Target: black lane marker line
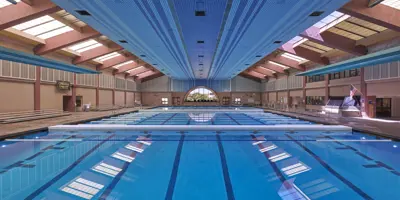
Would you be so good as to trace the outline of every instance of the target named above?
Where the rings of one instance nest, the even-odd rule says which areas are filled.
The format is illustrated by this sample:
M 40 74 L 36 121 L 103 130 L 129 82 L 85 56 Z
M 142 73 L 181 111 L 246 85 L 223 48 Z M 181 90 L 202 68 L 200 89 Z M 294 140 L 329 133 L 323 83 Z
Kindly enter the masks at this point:
M 103 200 L 107 199 L 107 198 L 111 193 L 122 177 L 128 168 L 131 163 L 132 162 L 125 162 L 121 169 L 122 169 L 112 180 L 112 181 L 107 187 L 102 194 L 103 195 L 100 195 L 99 199 Z M 137 154 L 134 150 L 130 155 L 131 156 L 133 156 Z M 152 135 L 149 134 L 144 137 L 148 138 Z M 144 145 L 143 143 L 142 147 Z
M 172 171 L 171 174 L 167 192 L 166 195 L 165 200 L 172 200 L 173 195 L 175 187 L 178 170 L 179 169 L 180 159 L 184 142 L 185 135 L 183 134 L 182 134 L 180 139 L 176 153 Z
M 225 187 L 228 199 L 229 200 L 235 200 L 234 194 L 231 181 L 230 179 L 228 165 L 227 166 L 226 158 L 224 150 L 220 137 L 221 136 L 217 134 L 216 136 L 217 138 L 217 142 L 221 160 L 222 167 L 224 179 Z
M 285 176 L 283 174 L 279 169 L 275 162 L 273 162 L 269 159 L 270 155 L 267 151 L 263 153 L 270 165 L 273 169 L 277 177 L 279 178 L 282 183 L 283 184 L 286 180 Z M 259 149 L 260 148 L 264 146 L 262 144 L 258 144 Z M 251 135 L 252 138 L 255 139 L 256 139 L 256 136 L 255 135 Z
M 359 195 L 365 199 L 372 199 L 370 200 L 374 199 L 371 197 L 363 191 L 341 175 L 332 168 L 324 161 L 313 152 L 305 146 L 298 141 L 291 137 L 290 135 L 286 135 L 287 137 L 291 139 L 304 150 L 309 154 L 316 160 L 326 169 L 333 175 L 343 182 L 344 183 L 354 191 L 359 194 Z
M 26 200 L 30 200 L 33 199 L 60 179 L 69 172 L 80 163 L 87 157 L 102 145 L 107 141 L 116 135 L 114 134 L 112 135 L 111 135 L 95 146 L 83 155 L 73 163 L 67 168 L 65 169 L 60 173 L 52 179 L 33 192 L 28 196 L 24 199 Z
M 241 124 L 229 115 L 226 113 L 224 114 L 227 116 L 233 121 L 239 125 L 241 125 Z
M 163 122 L 160 124 L 163 125 L 170 120 L 179 113 L 174 113 L 174 114 Z
M 364 154 L 360 152 L 357 152 L 355 153 L 362 157 L 370 161 L 373 160 L 373 159 Z
M 368 168 L 380 168 L 382 167 L 376 164 L 365 164 L 367 165 L 363 165 L 363 167 Z
M 385 168 L 389 170 L 394 170 L 394 169 L 386 164 L 379 161 L 376 161 L 377 165 L 378 165 Z

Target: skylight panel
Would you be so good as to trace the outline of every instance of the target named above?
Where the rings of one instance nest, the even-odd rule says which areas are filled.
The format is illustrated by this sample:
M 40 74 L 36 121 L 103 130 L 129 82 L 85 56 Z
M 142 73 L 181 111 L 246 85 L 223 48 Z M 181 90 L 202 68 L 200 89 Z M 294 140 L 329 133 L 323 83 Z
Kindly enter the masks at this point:
M 89 40 L 85 41 L 81 43 L 68 47 L 70 50 L 75 51 L 79 53 L 90 50 L 91 49 L 101 46 L 103 45 L 98 42 L 92 39 Z
M 55 19 L 51 17 L 47 15 L 42 17 L 35 19 L 16 25 L 12 27 L 16 29 L 22 31 L 36 26 L 42 24 L 49 22 Z
M 95 60 L 97 60 L 103 62 L 101 61 L 105 61 L 121 55 L 121 54 L 118 53 L 118 52 L 115 52 L 108 54 L 100 57 Z
M 381 4 L 397 9 L 399 9 L 400 11 L 400 0 L 383 0 L 385 1 L 381 2 Z
M 138 66 L 140 67 L 137 67 L 133 69 L 127 71 L 127 73 L 129 73 L 136 70 L 143 68 L 143 66 Z
M 308 60 L 301 57 L 287 53 L 284 53 L 280 56 L 286 57 L 286 58 L 300 62 L 303 62 Z
M 58 21 L 54 20 L 51 21 L 37 26 L 28 29 L 24 31 L 22 31 L 31 35 L 36 36 L 52 30 L 60 28 L 66 25 Z
M 72 28 L 68 26 L 64 26 L 64 27 L 58 29 L 45 33 L 44 32 L 43 34 L 36 36 L 42 39 L 45 39 L 53 37 L 57 35 L 59 35 L 73 30 Z
M 129 60 L 131 61 L 127 61 L 120 64 L 114 66 L 113 68 L 117 69 L 120 68 L 120 67 L 134 62 L 135 61 Z
M 277 66 L 281 67 L 285 69 L 289 68 L 288 67 L 284 65 L 271 61 L 267 61 L 270 63 Z
M 11 5 L 14 5 L 9 2 L 5 0 L 0 0 L 0 8 Z M 15 0 L 16 2 L 20 2 L 22 0 Z

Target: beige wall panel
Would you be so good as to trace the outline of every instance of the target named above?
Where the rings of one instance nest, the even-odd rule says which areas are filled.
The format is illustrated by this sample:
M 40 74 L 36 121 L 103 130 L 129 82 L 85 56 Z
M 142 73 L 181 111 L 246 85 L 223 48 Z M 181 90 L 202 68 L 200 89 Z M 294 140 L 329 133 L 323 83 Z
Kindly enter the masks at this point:
M 306 105 L 306 109 L 311 110 L 319 110 L 319 111 L 323 110 L 323 106 L 317 105 Z
M 134 106 L 134 101 L 135 103 L 134 96 L 134 92 L 127 92 L 126 96 L 127 100 L 126 105 L 129 106 Z
M 100 88 L 99 93 L 99 104 L 102 105 L 112 105 L 112 91 L 110 90 L 101 90 Z
M 78 96 L 82 96 L 83 102 L 83 104 L 92 104 L 90 105 L 95 106 L 96 102 L 96 89 L 92 88 L 77 88 L 76 91 L 76 95 Z
M 290 97 L 303 97 L 303 90 L 291 90 L 289 93 Z
M 318 81 L 320 82 L 306 83 L 306 88 L 318 88 L 325 87 L 325 81 Z
M 278 92 L 278 99 L 285 98 L 287 97 L 287 92 L 285 91 L 283 92 Z
M 352 84 L 355 86 L 356 84 L 360 84 L 361 80 L 361 77 L 359 76 L 355 77 L 353 77 L 340 79 L 330 80 L 329 82 L 329 86 L 339 86 L 343 85 L 344 86 L 348 86 Z
M 40 89 L 41 97 L 41 101 L 40 103 L 41 109 L 52 109 L 63 110 L 63 96 L 68 95 L 72 95 L 72 94 L 71 90 L 67 91 L 61 91 L 57 89 L 55 85 L 44 85 L 42 84 Z
M 270 92 L 268 95 L 268 98 L 269 102 L 276 102 L 276 99 L 277 95 L 276 94 L 278 93 L 274 92 Z
M 141 101 L 141 92 L 136 92 L 135 95 L 135 101 L 136 103 L 140 103 Z
M 261 102 L 261 93 L 259 92 L 231 92 L 232 100 L 234 100 L 236 98 L 241 98 L 241 102 L 244 104 L 251 104 L 255 102 L 256 101 Z
M 319 89 L 306 89 L 306 96 L 325 96 L 325 88 L 321 88 Z
M 33 110 L 34 108 L 34 84 L 32 83 L 24 83 L 10 82 L 6 82 L 0 81 L 0 96 L 1 94 L 0 103 L 0 112 L 11 112 L 18 111 Z
M 170 92 L 142 92 L 142 104 L 148 106 L 157 106 L 162 105 L 161 102 L 161 98 L 168 98 L 168 105 L 172 105 L 172 93 Z
M 122 91 L 115 91 L 115 105 L 124 106 L 125 104 L 125 93 Z
M 400 96 L 400 82 L 398 81 L 394 82 L 390 82 L 372 83 L 368 83 L 367 86 L 367 95 L 370 96 L 385 97 L 389 97 Z

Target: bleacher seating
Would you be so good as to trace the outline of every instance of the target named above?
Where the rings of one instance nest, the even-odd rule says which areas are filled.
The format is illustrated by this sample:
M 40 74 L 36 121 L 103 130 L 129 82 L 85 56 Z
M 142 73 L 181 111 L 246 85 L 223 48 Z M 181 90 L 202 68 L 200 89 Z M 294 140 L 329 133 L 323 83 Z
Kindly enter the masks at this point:
M 3 124 L 20 122 L 36 120 L 49 118 L 65 116 L 70 115 L 70 113 L 58 110 L 30 110 L 30 111 L 10 112 L 4 113 L 0 113 L 0 123 Z

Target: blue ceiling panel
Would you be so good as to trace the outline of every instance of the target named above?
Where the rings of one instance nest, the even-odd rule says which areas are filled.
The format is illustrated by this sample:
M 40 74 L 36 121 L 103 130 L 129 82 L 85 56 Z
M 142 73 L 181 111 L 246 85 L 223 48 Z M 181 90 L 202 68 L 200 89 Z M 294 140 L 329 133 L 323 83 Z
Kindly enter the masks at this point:
M 188 66 L 190 65 L 179 33 L 176 27 L 175 21 L 170 9 L 169 1 L 163 0 L 154 0 L 150 1 L 134 0 L 97 0 L 93 1 L 73 0 L 52 0 L 58 5 L 111 39 L 156 68 L 165 74 L 171 77 L 177 78 L 194 79 L 193 73 Z M 90 13 L 90 16 L 83 16 L 78 14 L 76 10 L 85 10 Z M 121 43 L 120 40 L 124 40 L 128 43 Z
M 191 1 L 173 0 L 178 19 L 178 24 L 180 27 L 191 65 L 197 79 L 202 79 L 207 78 L 212 61 L 216 48 L 217 41 L 228 0 L 205 0 Z M 195 16 L 195 11 L 205 11 L 205 16 Z
M 337 9 L 343 5 L 349 0 L 234 0 L 227 19 L 216 53 L 210 73 L 209 78 L 214 79 L 228 79 L 235 76 L 259 60 L 259 56 L 264 57 L 279 47 L 283 44 Z M 315 17 L 309 15 L 316 11 L 325 11 L 322 15 Z M 280 44 L 273 43 L 281 40 Z
M 122 46 L 129 51 L 151 64 L 166 75 L 176 79 L 207 79 L 221 80 L 232 78 L 297 35 L 342 6 L 350 0 L 89 0 L 52 0 L 58 5 Z M 80 16 L 76 10 L 87 10 L 92 16 Z M 321 16 L 310 16 L 310 14 L 317 11 L 323 11 Z M 201 16 L 195 16 L 195 11 L 204 11 Z M 120 43 L 119 40 L 125 40 L 129 43 Z M 196 41 L 205 41 L 200 44 Z M 276 41 L 280 41 L 279 45 Z

